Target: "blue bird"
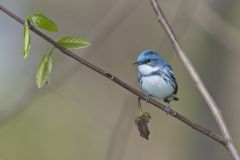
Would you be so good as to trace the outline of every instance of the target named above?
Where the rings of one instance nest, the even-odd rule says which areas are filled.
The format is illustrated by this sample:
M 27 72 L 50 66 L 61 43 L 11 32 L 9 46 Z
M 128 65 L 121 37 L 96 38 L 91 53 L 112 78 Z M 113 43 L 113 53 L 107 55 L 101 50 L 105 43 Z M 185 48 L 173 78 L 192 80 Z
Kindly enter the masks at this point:
M 146 101 L 148 101 L 151 96 L 165 100 L 163 101 L 169 104 L 165 110 L 165 112 L 170 113 L 171 109 L 169 103 L 173 100 L 179 100 L 176 96 L 178 90 L 178 86 L 176 80 L 176 79 L 171 66 L 163 59 L 160 56 L 157 52 L 151 50 L 147 50 L 140 53 L 137 59 L 137 62 L 133 63 L 137 66 L 138 71 L 138 75 L 137 75 L 139 83 L 144 92 Z

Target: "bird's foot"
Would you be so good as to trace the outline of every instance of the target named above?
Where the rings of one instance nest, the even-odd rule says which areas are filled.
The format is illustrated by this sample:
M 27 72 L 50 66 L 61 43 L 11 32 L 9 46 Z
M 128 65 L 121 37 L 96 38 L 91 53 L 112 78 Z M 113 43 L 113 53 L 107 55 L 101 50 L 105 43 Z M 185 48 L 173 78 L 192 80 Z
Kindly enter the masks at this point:
M 169 113 L 170 115 L 170 113 L 172 110 L 169 104 L 167 105 L 166 105 L 164 110 L 168 116 Z
M 150 96 L 149 95 L 145 95 L 144 97 L 147 104 L 150 100 Z

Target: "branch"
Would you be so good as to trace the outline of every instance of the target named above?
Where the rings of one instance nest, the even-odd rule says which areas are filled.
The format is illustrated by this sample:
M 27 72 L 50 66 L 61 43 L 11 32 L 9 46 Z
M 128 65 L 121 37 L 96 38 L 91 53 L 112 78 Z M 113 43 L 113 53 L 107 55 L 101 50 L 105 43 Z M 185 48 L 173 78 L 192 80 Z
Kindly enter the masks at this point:
M 198 89 L 204 99 L 208 105 L 208 106 L 212 113 L 224 137 L 227 141 L 227 144 L 225 145 L 226 149 L 230 152 L 231 155 L 234 160 L 240 160 L 237 150 L 235 146 L 232 141 L 232 139 L 224 120 L 218 106 L 217 105 L 204 84 L 199 75 L 188 58 L 184 52 L 181 48 L 172 29 L 164 15 L 164 14 L 161 9 L 157 0 L 149 0 L 156 15 L 160 24 L 161 24 L 164 30 L 168 36 L 175 50 L 177 55 L 180 59 L 189 73 L 191 77 Z
M 133 94 L 142 99 L 145 99 L 144 94 L 141 92 L 132 87 L 113 75 L 94 65 L 83 59 L 69 50 L 56 43 L 56 41 L 55 41 L 37 29 L 31 25 L 29 28 L 39 36 L 47 41 L 57 48 L 64 54 L 74 59 L 87 67 L 103 76 L 124 88 Z M 221 136 L 205 128 L 200 125 L 193 122 L 182 115 L 173 110 L 168 114 L 175 118 L 192 128 L 196 130 L 214 140 L 225 146 L 227 143 L 226 139 L 225 139 Z M 20 23 L 20 24 L 24 25 L 24 21 L 12 12 L 7 9 L 0 4 L 0 8 L 3 12 L 11 17 Z M 149 101 L 152 105 L 164 111 L 166 108 L 166 106 L 151 98 L 150 97 Z

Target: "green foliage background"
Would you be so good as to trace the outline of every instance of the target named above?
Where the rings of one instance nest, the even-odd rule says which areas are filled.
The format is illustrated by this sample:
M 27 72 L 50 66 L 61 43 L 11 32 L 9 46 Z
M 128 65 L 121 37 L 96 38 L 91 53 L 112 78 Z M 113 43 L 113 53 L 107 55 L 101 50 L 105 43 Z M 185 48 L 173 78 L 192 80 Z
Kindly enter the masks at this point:
M 148 141 L 140 137 L 133 120 L 137 113 L 137 98 L 131 94 L 55 50 L 54 57 L 54 68 L 49 85 L 40 89 L 36 89 L 35 78 L 38 65 L 44 53 L 49 50 L 49 44 L 31 32 L 31 53 L 26 61 L 22 58 L 22 35 L 23 27 L 4 14 L 0 14 L 1 21 L 0 26 L 0 116 L 0 159 L 16 159 L 20 160 L 33 159 L 55 160 L 80 159 L 90 160 L 165 159 L 176 159 L 180 160 L 193 159 L 197 160 L 208 159 L 226 160 L 231 158 L 222 146 L 168 116 L 164 113 L 148 104 L 143 104 L 144 110 L 150 113 L 152 118 L 150 125 L 150 140 Z M 106 0 L 78 1 L 71 0 L 67 2 L 61 0 L 39 1 L 24 0 L 20 2 L 16 0 L 0 1 L 6 7 L 22 18 L 39 11 L 47 15 L 58 24 L 59 33 L 46 33 L 56 40 L 67 35 L 79 35 L 90 41 L 92 45 L 88 48 L 78 50 L 74 50 L 75 53 L 100 67 L 112 73 L 133 86 L 138 87 L 135 73 L 136 69 L 131 65 L 135 60 L 139 52 L 145 49 L 153 49 L 159 51 L 173 66 L 179 85 L 179 102 L 173 104 L 173 108 L 193 120 L 215 131 L 219 131 L 213 118 L 188 75 L 176 56 L 169 42 L 158 23 L 148 1 L 133 0 L 113 1 Z M 215 0 L 207 1 L 187 0 L 159 1 L 175 31 L 181 44 L 206 84 L 211 93 L 221 107 L 222 112 L 236 143 L 240 144 L 239 109 L 239 53 L 240 31 L 239 10 L 240 2 L 236 0 L 223 1 Z

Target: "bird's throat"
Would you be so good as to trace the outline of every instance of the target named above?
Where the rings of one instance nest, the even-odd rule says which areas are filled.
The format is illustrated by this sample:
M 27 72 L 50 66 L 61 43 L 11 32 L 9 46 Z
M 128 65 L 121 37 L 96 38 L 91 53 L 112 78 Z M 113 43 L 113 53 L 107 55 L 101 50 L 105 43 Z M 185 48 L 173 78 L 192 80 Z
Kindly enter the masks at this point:
M 143 75 L 148 75 L 152 73 L 152 72 L 156 72 L 159 68 L 158 66 L 153 67 L 149 65 L 145 64 L 141 65 L 138 66 L 138 71 Z

